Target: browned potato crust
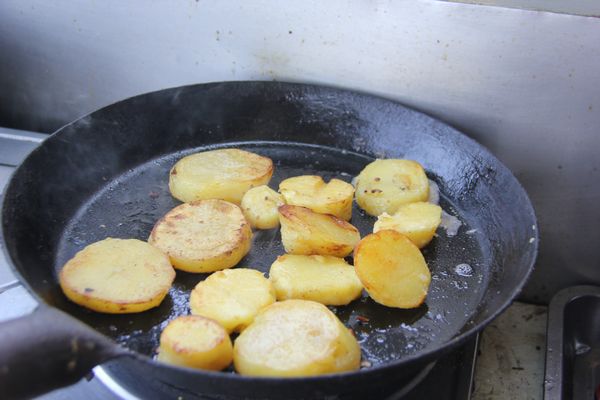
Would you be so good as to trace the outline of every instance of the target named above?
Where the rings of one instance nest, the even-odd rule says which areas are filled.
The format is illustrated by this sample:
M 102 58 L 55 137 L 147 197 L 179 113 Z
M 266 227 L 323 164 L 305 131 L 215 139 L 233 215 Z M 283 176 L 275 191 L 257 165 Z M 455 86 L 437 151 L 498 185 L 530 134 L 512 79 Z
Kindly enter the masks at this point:
M 344 257 L 351 253 L 360 239 L 360 234 L 357 228 L 345 221 L 332 215 L 317 213 L 308 208 L 289 205 L 284 205 L 279 208 L 282 241 L 286 252 L 291 254 L 310 255 L 316 254 Z
M 218 323 L 213 320 L 199 316 L 188 315 L 179 317 L 171 321 L 163 331 L 160 337 L 160 345 L 157 359 L 162 362 L 179 366 L 199 369 L 219 371 L 231 364 L 233 356 L 233 348 L 229 335 Z
M 149 243 L 165 252 L 169 257 L 175 268 L 189 272 L 211 272 L 231 267 L 237 264 L 250 250 L 252 234 L 251 229 L 241 210 L 237 205 L 221 200 L 212 199 L 182 204 L 168 212 L 155 226 L 150 235 Z
M 354 255 L 355 270 L 364 287 L 372 299 L 385 306 L 400 308 L 415 308 L 422 304 L 426 297 L 431 278 L 430 272 L 420 251 L 407 237 L 393 230 L 381 230 L 362 239 L 356 248 Z

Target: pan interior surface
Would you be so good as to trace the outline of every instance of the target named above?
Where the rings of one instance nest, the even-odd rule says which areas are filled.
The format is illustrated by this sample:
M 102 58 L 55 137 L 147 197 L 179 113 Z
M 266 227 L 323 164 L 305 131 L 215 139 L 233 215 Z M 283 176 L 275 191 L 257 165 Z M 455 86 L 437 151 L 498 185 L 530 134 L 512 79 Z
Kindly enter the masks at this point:
M 490 280 L 490 258 L 479 232 L 477 217 L 461 210 L 441 190 L 439 203 L 447 213 L 457 216 L 462 223 L 456 236 L 449 236 L 445 229 L 439 228 L 436 237 L 423 251 L 432 275 L 430 290 L 425 303 L 417 309 L 403 310 L 384 307 L 372 301 L 364 291 L 362 297 L 346 306 L 330 307 L 347 327 L 353 330 L 363 350 L 363 360 L 367 360 L 374 366 L 417 354 L 427 349 L 438 348 L 459 333 L 476 313 Z M 169 153 L 134 167 L 114 179 L 110 179 L 75 212 L 62 232 L 54 259 L 55 277 L 65 263 L 85 246 L 106 237 L 147 239 L 155 222 L 168 211 L 181 203 L 170 195 L 168 188 L 168 171 L 178 159 L 194 152 L 217 148 L 230 147 L 240 148 L 269 157 L 274 161 L 275 171 L 269 186 L 276 189 L 280 181 L 288 177 L 309 174 L 322 176 L 326 181 L 334 177 L 349 182 L 374 158 L 357 153 L 330 147 L 286 142 L 263 142 L 253 141 L 206 146 Z M 64 299 L 56 305 L 132 350 L 151 356 L 155 355 L 161 331 L 172 318 L 189 313 L 189 293 L 198 282 L 206 278 L 207 274 L 193 274 L 177 271 L 177 277 L 168 295 L 159 307 L 139 314 L 108 315 L 91 312 Z M 277 256 L 284 254 L 279 229 L 255 230 L 251 252 L 237 265 L 256 269 L 267 274 L 270 266 Z M 372 232 L 374 218 L 367 215 L 355 205 L 351 222 L 359 229 L 362 237 Z M 436 176 L 430 174 L 430 179 L 436 181 Z

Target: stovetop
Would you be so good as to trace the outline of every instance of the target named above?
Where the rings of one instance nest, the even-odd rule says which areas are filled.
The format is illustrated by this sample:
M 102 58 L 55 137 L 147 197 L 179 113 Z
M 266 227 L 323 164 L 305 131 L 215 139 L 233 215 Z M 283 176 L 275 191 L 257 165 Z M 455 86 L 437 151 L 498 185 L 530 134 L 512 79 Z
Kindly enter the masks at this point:
M 389 399 L 415 400 L 419 399 L 460 400 L 470 399 L 478 341 L 476 337 L 461 347 L 440 359 L 417 376 L 408 387 L 401 388 Z M 131 399 L 148 397 L 143 388 L 132 381 L 120 384 L 111 376 L 110 368 L 97 367 L 87 378 L 70 387 L 54 391 L 38 398 L 46 400 L 85 398 L 89 400 L 104 399 Z M 47 135 L 0 128 L 0 194 L 8 181 L 13 170 Z M 20 284 L 9 268 L 0 250 L 0 321 L 20 316 L 31 312 L 36 306 L 36 302 Z

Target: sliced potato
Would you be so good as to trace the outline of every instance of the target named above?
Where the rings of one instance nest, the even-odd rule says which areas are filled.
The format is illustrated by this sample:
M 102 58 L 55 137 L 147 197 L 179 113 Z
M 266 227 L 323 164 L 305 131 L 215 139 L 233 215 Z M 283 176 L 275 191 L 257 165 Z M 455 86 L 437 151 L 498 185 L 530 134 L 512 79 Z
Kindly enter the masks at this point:
M 353 186 L 339 179 L 332 179 L 326 185 L 321 176 L 305 175 L 286 179 L 280 183 L 279 190 L 285 200 L 286 204 L 306 207 L 318 213 L 331 214 L 347 221 L 351 219 L 354 190 Z
M 424 170 L 420 164 L 414 161 L 401 159 L 379 159 L 367 165 L 356 178 L 356 203 L 369 214 L 374 216 L 378 216 L 385 212 L 389 214 L 395 213 L 398 208 L 404 204 L 421 201 L 427 201 L 429 193 L 429 182 Z
M 268 184 L 274 171 L 272 159 L 267 158 L 253 153 L 238 149 L 220 149 L 197 153 L 185 157 L 178 161 L 170 171 L 169 187 L 172 195 L 176 198 L 184 202 L 207 199 L 220 199 L 239 204 L 245 192 L 253 187 Z
M 274 289 L 271 282 L 260 272 L 256 270 L 243 268 L 237 268 L 213 273 L 206 279 L 197 284 L 192 291 L 190 299 L 191 313 L 214 319 L 218 322 L 229 332 L 240 332 L 251 323 L 260 310 L 275 302 L 276 298 Z
M 277 300 L 297 299 L 312 300 L 327 305 L 346 305 L 356 298 L 360 297 L 363 287 L 352 266 L 346 263 L 342 258 L 314 255 L 310 256 L 286 254 L 277 258 L 271 267 L 269 274 L 277 295 Z
M 351 253 L 360 239 L 360 233 L 353 225 L 332 215 L 317 213 L 308 208 L 290 205 L 282 205 L 279 209 L 282 242 L 287 253 L 293 254 L 310 255 L 317 254 L 344 257 Z
M 177 366 L 216 371 L 224 369 L 231 364 L 233 356 L 233 348 L 229 335 L 218 323 L 210 319 L 199 316 L 181 316 L 169 322 L 160 337 L 160 342 L 157 359 L 162 362 Z
M 384 213 L 380 215 L 374 225 L 373 233 L 382 230 L 391 229 L 403 234 L 409 238 L 417 247 L 422 248 L 432 240 L 436 230 L 441 222 L 442 209 L 437 205 L 424 202 L 417 202 L 406 204 L 399 207 L 395 214 L 391 215 Z
M 431 278 L 430 272 L 420 251 L 407 237 L 393 230 L 381 230 L 362 239 L 356 248 L 354 255 L 354 262 L 357 275 L 371 298 L 382 305 L 399 308 L 415 308 L 422 304 L 427 294 Z
M 144 311 L 159 305 L 167 294 L 175 277 L 175 273 L 166 254 L 142 241 L 134 239 L 118 239 L 108 238 L 87 246 L 66 263 L 59 275 L 59 283 L 64 293 L 71 301 L 97 312 L 110 313 L 134 313 Z
M 271 229 L 279 226 L 278 207 L 285 204 L 284 200 L 282 195 L 276 192 L 265 185 L 261 185 L 247 191 L 244 195 L 241 202 L 241 207 L 245 216 L 254 228 L 261 229 Z
M 263 310 L 249 327 L 241 333 L 234 343 L 234 364 L 236 371 L 243 375 L 292 377 L 293 376 L 307 376 L 355 370 L 359 368 L 361 354 L 358 342 L 350 332 L 328 308 L 321 304 L 305 300 L 288 300 L 281 302 L 277 302 Z
M 149 238 L 149 243 L 167 254 L 175 268 L 189 272 L 205 273 L 232 267 L 240 261 L 250 250 L 252 234 L 250 226 L 247 222 L 240 208 L 234 204 L 221 200 L 212 199 L 183 204 L 169 211 L 154 227 Z

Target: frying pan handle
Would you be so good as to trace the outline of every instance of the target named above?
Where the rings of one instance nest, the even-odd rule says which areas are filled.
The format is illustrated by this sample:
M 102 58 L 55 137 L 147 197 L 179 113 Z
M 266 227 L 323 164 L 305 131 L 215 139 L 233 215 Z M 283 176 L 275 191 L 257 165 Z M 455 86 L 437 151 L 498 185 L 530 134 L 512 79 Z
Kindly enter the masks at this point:
M 128 354 L 126 350 L 79 321 L 60 311 L 41 304 L 34 312 L 26 316 L 0 323 L 0 398 L 5 399 L 29 398 L 76 382 L 85 376 L 95 366 L 115 357 Z

